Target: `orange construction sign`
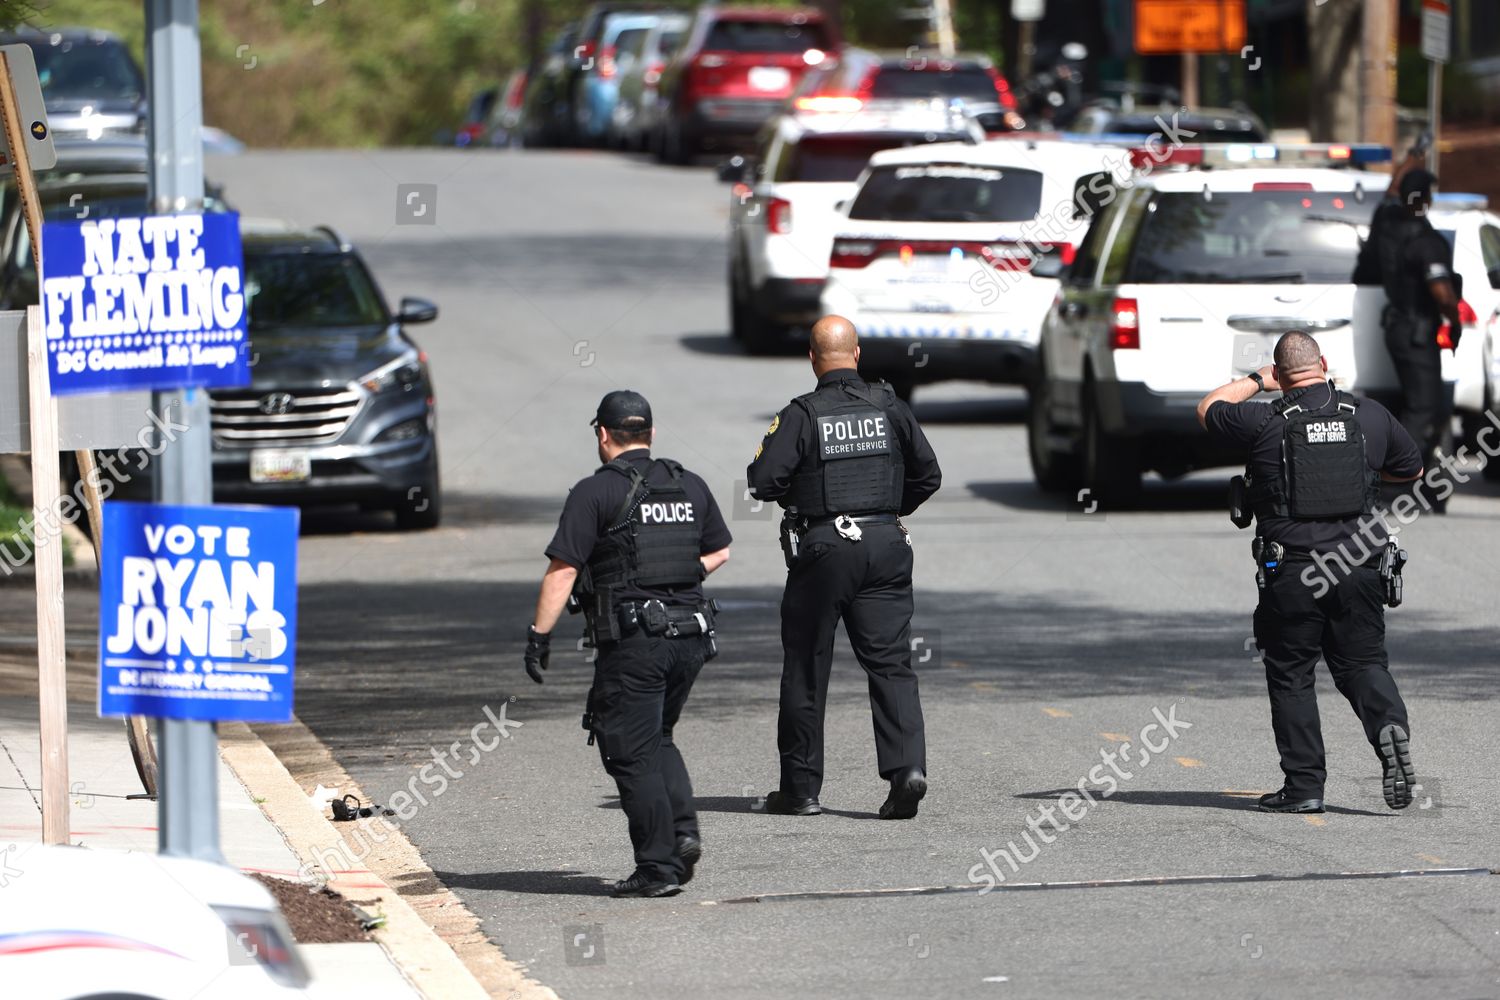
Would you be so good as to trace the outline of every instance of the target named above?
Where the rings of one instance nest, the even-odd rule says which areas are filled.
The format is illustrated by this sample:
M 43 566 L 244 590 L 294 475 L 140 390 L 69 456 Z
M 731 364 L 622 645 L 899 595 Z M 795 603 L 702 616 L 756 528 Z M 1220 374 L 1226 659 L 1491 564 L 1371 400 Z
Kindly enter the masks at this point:
M 1135 0 L 1135 46 L 1137 53 L 1144 55 L 1238 52 L 1246 45 L 1245 0 Z

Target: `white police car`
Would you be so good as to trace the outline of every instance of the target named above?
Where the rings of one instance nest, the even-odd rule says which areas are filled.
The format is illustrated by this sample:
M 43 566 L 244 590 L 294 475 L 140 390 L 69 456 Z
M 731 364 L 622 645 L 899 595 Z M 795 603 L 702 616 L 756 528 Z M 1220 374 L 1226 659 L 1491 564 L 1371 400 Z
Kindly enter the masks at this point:
M 827 274 L 836 205 L 854 192 L 856 179 L 873 153 L 892 148 L 938 142 L 981 142 L 984 130 L 959 107 L 923 101 L 868 101 L 852 96 L 823 95 L 797 98 L 792 112 L 774 119 L 761 134 L 754 163 L 731 161 L 721 168 L 722 178 L 737 181 L 732 192 L 729 269 L 731 334 L 755 354 L 771 350 L 783 343 L 793 331 L 817 320 L 819 299 Z
M 208 996 L 228 1000 L 262 1000 L 309 996 L 309 973 L 269 891 L 231 867 L 195 860 L 107 850 L 32 844 L 5 852 L 0 892 L 0 994 L 30 1000 L 119 997 L 134 1000 L 197 1000 Z
M 1386 299 L 1381 287 L 1354 285 L 1355 258 L 1390 178 L 1357 168 L 1390 159 L 1389 149 L 1341 145 L 1288 147 L 1238 144 L 1174 148 L 1164 163 L 1173 169 L 1137 179 L 1096 216 L 1042 328 L 1038 374 L 1029 415 L 1029 447 L 1035 480 L 1043 489 L 1087 489 L 1100 503 L 1127 504 L 1137 496 L 1145 469 L 1171 477 L 1199 468 L 1233 464 L 1244 457 L 1217 451 L 1195 421 L 1197 399 L 1213 388 L 1270 362 L 1275 340 L 1288 329 L 1302 329 L 1317 337 L 1339 386 L 1392 402 L 1400 391 L 1379 320 Z M 1450 351 L 1444 354 L 1445 378 L 1451 382 L 1456 368 Z
M 1087 228 L 1091 200 L 1132 170 L 1129 150 L 1053 140 L 1003 139 L 972 147 L 949 144 L 876 153 L 860 180 L 859 190 L 841 211 L 822 300 L 822 311 L 847 316 L 860 332 L 864 374 L 887 379 L 904 398 L 919 384 L 959 378 L 1016 384 L 1029 383 L 1042 321 L 1058 288 L 1057 279 Z
M 1500 334 L 1500 217 L 1489 211 L 1487 197 L 1475 194 L 1437 193 L 1428 219 L 1453 247 L 1455 272 L 1461 276 L 1463 289 L 1460 311 L 1465 326 L 1456 353 L 1454 408 L 1463 419 L 1470 436 L 1484 423 L 1483 412 L 1493 409 L 1500 396 L 1500 356 L 1495 337 Z M 1486 475 L 1500 479 L 1500 461 L 1486 464 Z

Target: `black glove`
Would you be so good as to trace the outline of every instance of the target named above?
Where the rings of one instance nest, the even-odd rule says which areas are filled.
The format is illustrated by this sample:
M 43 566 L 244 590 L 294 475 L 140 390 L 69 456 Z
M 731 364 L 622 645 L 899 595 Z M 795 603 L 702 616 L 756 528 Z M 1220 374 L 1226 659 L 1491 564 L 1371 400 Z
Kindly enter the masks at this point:
M 532 680 L 539 684 L 544 683 L 540 672 L 548 669 L 550 657 L 550 633 L 538 632 L 534 626 L 528 626 L 528 640 L 524 656 L 525 669 Z

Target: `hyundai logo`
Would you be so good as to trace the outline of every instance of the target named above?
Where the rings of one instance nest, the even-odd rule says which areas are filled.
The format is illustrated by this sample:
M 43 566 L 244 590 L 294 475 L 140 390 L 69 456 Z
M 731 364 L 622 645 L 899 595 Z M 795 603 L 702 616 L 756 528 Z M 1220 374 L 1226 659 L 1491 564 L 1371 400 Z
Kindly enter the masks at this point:
M 295 405 L 295 399 L 291 394 L 283 392 L 275 392 L 262 397 L 259 403 L 259 410 L 265 415 L 283 415 L 289 413 Z

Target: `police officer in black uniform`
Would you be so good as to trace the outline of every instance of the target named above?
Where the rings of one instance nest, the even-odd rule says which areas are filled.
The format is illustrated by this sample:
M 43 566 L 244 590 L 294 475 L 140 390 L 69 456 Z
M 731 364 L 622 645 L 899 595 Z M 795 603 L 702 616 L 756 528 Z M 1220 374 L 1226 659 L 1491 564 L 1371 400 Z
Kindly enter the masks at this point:
M 1325 757 L 1314 687 L 1314 667 L 1322 655 L 1337 688 L 1355 710 L 1382 766 L 1384 798 L 1393 810 L 1409 805 L 1415 780 L 1410 757 L 1408 715 L 1391 673 L 1385 648 L 1384 606 L 1399 604 L 1401 552 L 1392 544 L 1376 509 L 1379 481 L 1410 482 L 1423 472 L 1415 441 L 1382 405 L 1336 390 L 1315 338 L 1296 330 L 1281 337 L 1274 351 L 1275 364 L 1208 393 L 1197 406 L 1200 423 L 1219 440 L 1250 452 L 1245 478 L 1235 477 L 1234 523 L 1247 528 L 1252 515 L 1257 527 L 1253 545 L 1260 593 L 1253 629 L 1265 665 L 1273 729 L 1285 777 L 1284 788 L 1259 799 L 1263 811 L 1315 813 L 1324 812 Z M 1274 403 L 1249 401 L 1258 393 L 1279 388 L 1283 395 Z
M 781 608 L 784 655 L 778 734 L 781 768 L 780 788 L 766 796 L 767 811 L 780 814 L 817 815 L 824 767 L 823 726 L 835 628 L 841 618 L 856 656 L 867 673 L 880 773 L 892 786 L 879 814 L 886 819 L 913 818 L 926 791 L 925 735 L 916 676 L 911 667 L 912 551 L 908 534 L 897 516 L 911 513 L 940 488 L 941 475 L 936 456 L 910 411 L 886 382 L 866 383 L 857 372 L 859 352 L 855 328 L 843 317 L 827 316 L 812 328 L 810 355 L 818 388 L 794 400 L 775 417 L 746 475 L 754 497 L 784 506 L 783 545 L 789 570 Z
M 548 663 L 551 633 L 571 595 L 586 617 L 587 640 L 597 651 L 594 682 L 584 720 L 591 744 L 597 740 L 606 771 L 615 779 L 634 850 L 636 871 L 613 887 L 615 896 L 656 897 L 675 895 L 691 878 L 703 851 L 688 773 L 672 732 L 705 659 L 714 655 L 714 606 L 703 597 L 702 580 L 728 560 L 731 535 L 704 480 L 669 459 L 652 459 L 649 449 L 654 433 L 650 405 L 640 394 L 626 390 L 606 394 L 593 421 L 601 468 L 572 488 L 546 555 L 550 560 L 542 585 L 524 659 L 527 672 L 538 684 Z
M 1401 422 L 1420 447 L 1424 466 L 1432 468 L 1434 453 L 1442 442 L 1451 413 L 1451 400 L 1442 378 L 1439 328 L 1446 319 L 1454 349 L 1463 330 L 1458 307 L 1460 291 L 1453 269 L 1452 248 L 1426 217 L 1432 201 L 1435 176 L 1422 167 L 1424 153 L 1416 148 L 1395 171 L 1385 199 L 1376 210 L 1362 267 L 1377 269 L 1388 300 L 1382 316 L 1384 335 L 1402 390 Z M 1434 506 L 1441 511 L 1444 501 L 1434 498 Z

